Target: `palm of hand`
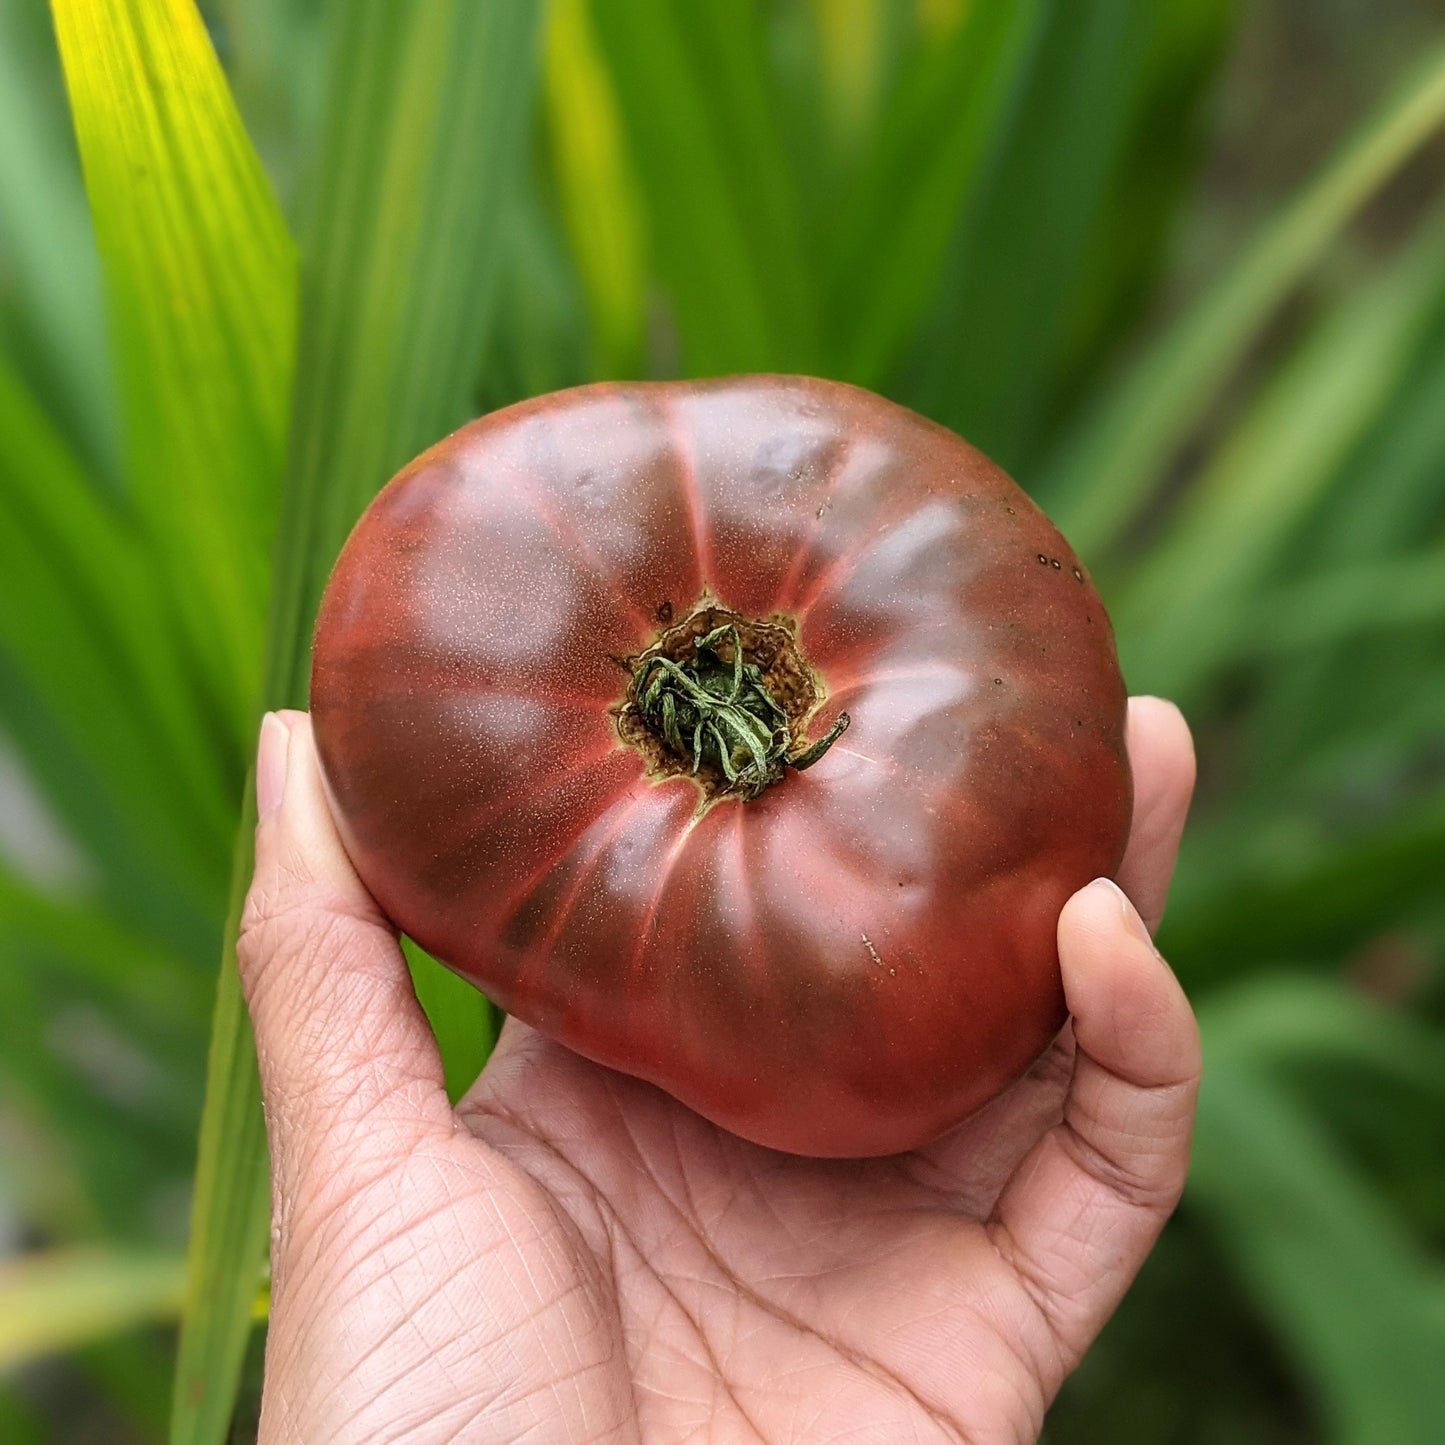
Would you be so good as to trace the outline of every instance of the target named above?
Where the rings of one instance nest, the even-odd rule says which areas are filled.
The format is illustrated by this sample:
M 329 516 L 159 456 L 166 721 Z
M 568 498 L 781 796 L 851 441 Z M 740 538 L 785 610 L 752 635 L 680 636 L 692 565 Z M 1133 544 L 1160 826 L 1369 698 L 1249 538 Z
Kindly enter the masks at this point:
M 454 1112 L 391 937 L 368 912 L 332 835 L 304 887 L 312 909 L 327 897 L 330 921 L 307 946 L 283 941 L 299 910 L 254 890 L 242 962 L 266 1079 L 276 1182 L 275 1299 L 263 1440 L 627 1440 L 1034 1439 L 1056 1389 L 1114 1307 L 1179 1193 L 1197 1065 L 1187 1007 L 1158 961 L 1121 961 L 1108 897 L 1072 902 L 1087 979 L 1069 990 L 1084 1049 L 1067 1033 L 1010 1093 L 929 1149 L 882 1161 L 807 1161 L 751 1146 L 715 1129 L 653 1088 L 596 1067 L 513 1022 L 483 1076 Z M 1161 905 L 1189 780 L 1158 726 L 1130 737 L 1141 785 L 1134 837 L 1121 877 L 1152 913 Z M 279 957 L 336 951 L 339 918 L 353 967 L 333 1003 L 353 1034 L 303 1065 L 283 1062 Z M 290 828 L 325 831 L 318 800 L 292 779 L 313 766 L 303 723 L 293 722 L 286 797 Z M 1110 1008 L 1084 1026 L 1090 1000 L 1109 994 Z M 322 1034 L 310 999 L 312 1049 Z
M 1032 1438 L 1061 1375 L 1060 1349 L 1045 1315 L 1011 1265 L 991 1209 L 1018 1156 L 1058 1115 L 1073 1049 L 1061 1046 L 1002 1107 L 933 1150 L 881 1161 L 810 1161 L 755 1148 L 716 1130 L 654 1090 L 596 1071 L 533 1034 L 520 1035 L 464 1112 L 470 1128 L 519 1167 L 521 1193 L 556 1219 L 558 1243 L 576 1274 L 582 1318 L 557 1322 L 560 1341 L 613 1337 L 592 1366 L 596 1399 L 613 1405 L 612 1430 L 623 1431 L 633 1410 L 642 1437 L 798 1440 L 929 1438 Z

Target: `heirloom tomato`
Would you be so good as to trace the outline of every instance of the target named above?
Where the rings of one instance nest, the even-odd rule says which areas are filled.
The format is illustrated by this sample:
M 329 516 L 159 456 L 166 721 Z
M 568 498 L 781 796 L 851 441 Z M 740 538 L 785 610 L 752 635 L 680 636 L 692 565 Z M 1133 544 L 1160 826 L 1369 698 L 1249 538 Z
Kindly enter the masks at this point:
M 1107 616 L 1082 566 L 1051 524 L 1001 470 L 949 431 L 866 391 L 820 380 L 762 376 L 693 383 L 597 384 L 519 404 L 466 426 L 417 459 L 383 490 L 350 536 L 329 584 L 316 633 L 311 702 L 324 777 L 342 836 L 362 879 L 397 926 L 515 1015 L 594 1061 L 653 1082 L 708 1119 L 753 1142 L 814 1156 L 870 1156 L 917 1146 L 959 1122 L 1024 1072 L 1065 1022 L 1055 924 L 1070 893 L 1119 864 L 1132 802 L 1123 735 L 1126 700 Z

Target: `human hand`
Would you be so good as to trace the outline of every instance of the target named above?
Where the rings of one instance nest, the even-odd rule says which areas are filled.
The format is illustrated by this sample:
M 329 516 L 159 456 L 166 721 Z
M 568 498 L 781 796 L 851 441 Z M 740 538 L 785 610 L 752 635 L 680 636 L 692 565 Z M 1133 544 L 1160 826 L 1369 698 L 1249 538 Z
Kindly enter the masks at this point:
M 1130 705 L 1129 744 L 1136 785 L 1134 825 L 1118 883 L 1095 882 L 1070 899 L 1059 922 L 1059 946 L 1072 1024 L 1021 1081 L 965 1124 L 924 1149 L 885 1160 L 821 1161 L 785 1156 L 730 1137 L 651 1086 L 591 1064 L 512 1019 L 483 1075 L 455 1109 L 448 1103 L 435 1042 L 413 994 L 395 933 L 355 876 L 328 812 L 306 715 L 287 712 L 265 722 L 258 771 L 257 865 L 239 943 L 242 978 L 257 1037 L 273 1169 L 273 1284 L 261 1442 L 749 1440 L 1034 1440 L 1055 1392 L 1097 1335 L 1141 1265 L 1183 1188 L 1199 1069 L 1198 1035 L 1185 995 L 1148 940 L 1163 907 L 1193 780 L 1193 754 L 1184 721 L 1170 704 L 1139 698 Z

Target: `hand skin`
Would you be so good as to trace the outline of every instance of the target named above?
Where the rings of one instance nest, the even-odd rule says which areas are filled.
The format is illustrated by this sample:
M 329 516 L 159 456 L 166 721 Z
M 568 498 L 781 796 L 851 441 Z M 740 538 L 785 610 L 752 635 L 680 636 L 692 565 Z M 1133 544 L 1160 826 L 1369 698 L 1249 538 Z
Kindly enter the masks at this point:
M 290 712 L 265 719 L 258 768 L 257 864 L 241 930 L 240 969 L 257 1039 L 273 1165 L 273 1291 L 260 1436 L 263 1445 L 341 1442 L 914 1441 L 1034 1441 L 1052 1398 L 1118 1304 L 1178 1199 L 1184 1182 L 1200 1063 L 1196 1025 L 1183 991 L 1148 939 L 1163 907 L 1194 776 L 1190 734 L 1172 705 L 1146 697 L 1132 702 L 1128 737 L 1138 799 L 1120 886 L 1098 880 L 1071 898 L 1059 922 L 1059 945 L 1072 1024 L 1023 1080 L 964 1125 L 922 1151 L 878 1161 L 811 1161 L 770 1152 L 723 1133 L 652 1087 L 586 1062 L 513 1019 L 481 1078 L 454 1109 L 394 933 L 349 866 L 323 795 L 308 717 Z

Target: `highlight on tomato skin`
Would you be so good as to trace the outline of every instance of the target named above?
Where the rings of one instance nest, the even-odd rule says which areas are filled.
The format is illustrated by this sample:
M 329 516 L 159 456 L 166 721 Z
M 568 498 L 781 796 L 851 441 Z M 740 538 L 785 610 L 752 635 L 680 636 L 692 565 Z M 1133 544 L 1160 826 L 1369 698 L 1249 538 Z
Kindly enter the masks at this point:
M 396 925 L 512 1013 L 595 1061 L 651 1081 L 721 1127 L 764 1145 L 810 1156 L 860 1157 L 912 1149 L 956 1125 L 1016 1079 L 1050 1042 L 1066 1018 L 1054 934 L 1070 893 L 1119 865 L 1132 793 L 1124 745 L 1125 693 L 1106 613 L 1082 565 L 1046 518 L 998 467 L 945 428 L 858 388 L 809 378 L 761 376 L 702 382 L 592 385 L 525 402 L 467 425 L 417 459 L 382 491 L 343 548 L 324 599 L 316 632 L 311 701 L 323 771 L 340 830 L 362 878 Z

